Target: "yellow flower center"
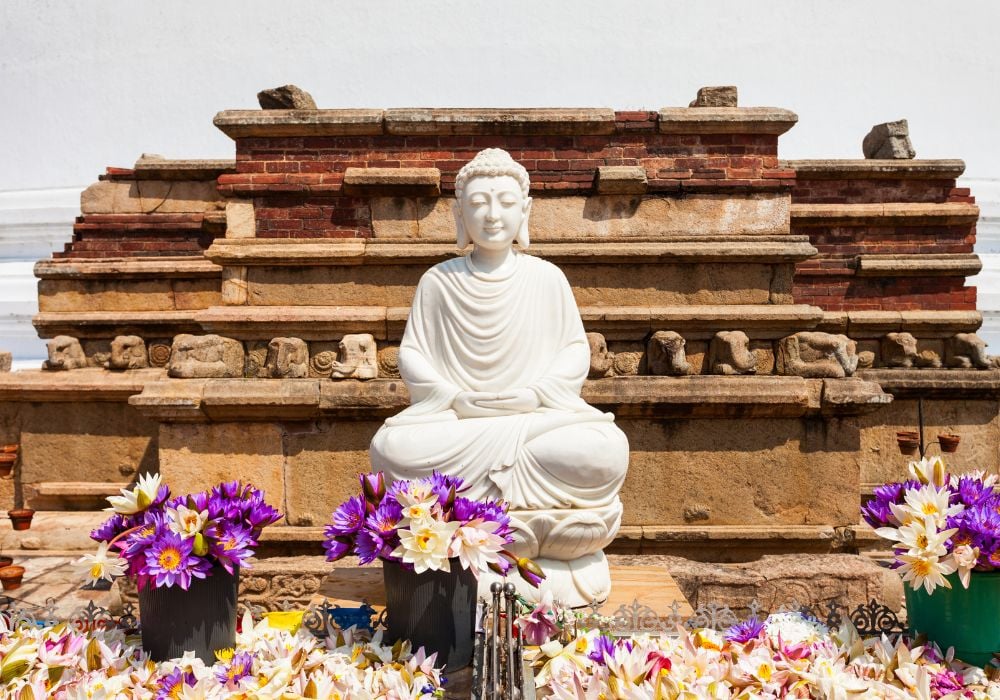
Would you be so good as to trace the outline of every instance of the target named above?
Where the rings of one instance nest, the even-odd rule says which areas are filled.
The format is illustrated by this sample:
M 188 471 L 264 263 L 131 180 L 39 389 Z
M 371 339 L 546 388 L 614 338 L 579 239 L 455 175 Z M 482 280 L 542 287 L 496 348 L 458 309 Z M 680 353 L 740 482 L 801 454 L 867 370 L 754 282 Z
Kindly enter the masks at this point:
M 433 548 L 432 547 L 431 543 L 433 539 L 433 536 L 428 534 L 418 534 L 416 538 L 418 546 L 421 551 L 426 551 Z
M 926 560 L 916 560 L 911 567 L 915 574 L 921 577 L 926 577 L 932 572 L 932 566 L 930 562 Z
M 96 561 L 92 566 L 90 570 L 90 576 L 93 578 L 102 578 L 104 568 L 102 564 Z
M 181 559 L 180 552 L 175 548 L 171 547 L 163 549 L 158 558 L 158 562 L 161 568 L 165 570 L 171 571 L 175 569 L 179 566 Z
M 916 543 L 919 548 L 926 549 L 929 543 L 929 540 L 926 534 L 920 533 L 916 539 Z
M 769 664 L 764 663 L 759 666 L 757 676 L 764 682 L 770 681 L 772 670 Z
M 924 515 L 936 515 L 939 511 L 935 503 L 927 502 L 922 505 L 921 510 Z
M 237 543 L 235 539 L 231 537 L 224 542 L 223 546 L 226 551 L 234 549 L 237 547 Z

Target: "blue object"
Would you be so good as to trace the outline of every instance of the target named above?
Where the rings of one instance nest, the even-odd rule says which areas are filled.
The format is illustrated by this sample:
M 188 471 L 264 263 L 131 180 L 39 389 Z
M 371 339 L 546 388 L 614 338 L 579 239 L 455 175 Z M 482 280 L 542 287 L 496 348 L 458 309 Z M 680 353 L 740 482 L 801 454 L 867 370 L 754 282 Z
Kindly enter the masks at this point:
M 356 608 L 348 608 L 337 606 L 330 608 L 326 608 L 326 613 L 340 629 L 347 629 L 353 626 L 359 629 L 374 632 L 372 619 L 376 612 L 371 606 L 365 604 Z

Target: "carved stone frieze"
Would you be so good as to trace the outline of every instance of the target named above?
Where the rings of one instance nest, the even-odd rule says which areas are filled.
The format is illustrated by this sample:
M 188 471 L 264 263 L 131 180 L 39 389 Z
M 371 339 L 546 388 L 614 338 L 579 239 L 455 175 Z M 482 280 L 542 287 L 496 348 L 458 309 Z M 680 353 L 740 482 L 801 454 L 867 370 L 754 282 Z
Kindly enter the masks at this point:
M 332 364 L 331 378 L 338 379 L 344 378 L 361 379 L 372 379 L 378 377 L 377 350 L 376 342 L 371 334 L 350 334 L 344 336 L 339 343 L 337 360 Z
M 378 372 L 378 377 L 389 378 L 400 378 L 399 365 L 399 348 L 395 346 L 388 346 L 379 350 L 377 354 Z
M 60 371 L 84 368 L 88 366 L 88 362 L 79 340 L 71 336 L 59 335 L 47 342 L 48 359 L 43 364 L 43 369 L 55 371 Z
M 945 341 L 946 359 L 948 367 L 963 368 L 989 369 L 994 365 L 986 352 L 986 342 L 973 333 L 960 333 Z
M 272 378 L 303 378 L 308 376 L 309 362 L 309 354 L 306 342 L 298 338 L 279 337 L 271 340 L 268 345 L 265 366 L 265 375 Z
M 608 377 L 613 375 L 613 371 L 614 353 L 609 351 L 606 340 L 603 334 L 594 332 L 590 332 L 586 334 L 590 351 L 590 366 L 588 374 L 589 378 L 594 379 Z

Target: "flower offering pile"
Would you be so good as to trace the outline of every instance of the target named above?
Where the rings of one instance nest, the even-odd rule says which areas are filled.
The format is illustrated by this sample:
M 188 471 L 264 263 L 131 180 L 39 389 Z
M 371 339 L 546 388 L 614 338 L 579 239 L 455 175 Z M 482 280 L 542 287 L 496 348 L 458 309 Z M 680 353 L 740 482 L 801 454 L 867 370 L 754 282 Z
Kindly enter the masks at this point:
M 932 644 L 918 645 L 903 637 L 894 641 L 885 636 L 861 641 L 850 622 L 833 632 L 817 621 L 795 612 L 774 614 L 761 621 L 755 618 L 721 633 L 707 629 L 680 632 L 679 636 L 661 637 L 642 635 L 615 638 L 595 629 L 580 631 L 567 627 L 555 632 L 557 636 L 525 651 L 534 668 L 537 688 L 546 688 L 550 697 L 566 700 L 662 700 L 815 698 L 828 700 L 918 698 L 925 700 L 940 698 L 1000 699 L 1000 683 L 991 681 L 986 670 L 956 661 Z M 535 633 L 562 614 L 535 610 L 521 627 L 523 632 Z
M 248 615 L 244 617 L 235 648 L 218 653 L 219 661 L 211 666 L 192 656 L 156 664 L 144 653 L 138 639 L 127 638 L 118 629 L 81 634 L 64 625 L 39 629 L 31 627 L 11 629 L 0 615 L 0 697 L 22 700 L 73 700 L 89 698 L 108 700 L 158 699 L 220 700 L 224 698 L 353 698 L 359 700 L 401 700 L 443 697 L 441 672 L 435 666 L 435 657 L 413 652 L 405 642 L 388 647 L 381 644 L 381 632 L 372 637 L 352 629 L 345 631 L 329 630 L 330 634 L 324 641 L 303 630 L 295 633 L 270 627 L 266 620 L 255 625 Z
M 471 500 L 460 495 L 465 487 L 461 478 L 435 473 L 427 479 L 395 481 L 387 486 L 383 473 L 360 475 L 362 491 L 339 506 L 326 527 L 324 547 L 329 561 L 335 561 L 351 554 L 357 556 L 363 565 L 379 559 L 400 563 L 420 573 L 430 570 L 450 571 L 452 560 L 477 575 L 488 569 L 505 576 L 515 568 L 530 585 L 537 586 L 544 577 L 539 567 L 528 559 L 514 555 L 506 547 L 515 541 L 507 504 L 498 500 Z
M 237 482 L 223 483 L 210 490 L 185 496 L 172 497 L 158 475 L 142 475 L 133 490 L 122 489 L 122 496 L 109 497 L 111 517 L 90 535 L 99 543 L 97 553 L 83 556 L 77 563 L 90 580 L 108 579 L 123 575 L 135 578 L 140 589 L 146 585 L 189 588 L 193 579 L 205 579 L 217 566 L 231 574 L 252 556 L 263 528 L 278 521 L 283 516 L 265 501 L 263 492 L 250 485 Z
M 958 475 L 949 474 L 941 457 L 910 462 L 909 468 L 912 478 L 905 482 L 889 483 L 875 489 L 874 497 L 862 510 L 864 518 L 880 536 L 894 542 L 895 566 L 914 590 L 922 587 L 930 594 L 938 586 L 952 588 L 948 575 L 956 574 L 963 587 L 968 588 L 971 571 L 988 571 L 1000 569 L 1000 489 L 997 485 L 997 476 L 980 472 Z

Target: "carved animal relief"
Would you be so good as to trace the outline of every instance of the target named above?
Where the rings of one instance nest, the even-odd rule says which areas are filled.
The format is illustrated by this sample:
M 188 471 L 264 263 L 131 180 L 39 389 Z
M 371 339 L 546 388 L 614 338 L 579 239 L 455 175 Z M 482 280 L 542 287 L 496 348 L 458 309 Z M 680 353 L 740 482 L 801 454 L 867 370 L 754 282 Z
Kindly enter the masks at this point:
M 986 352 L 986 343 L 974 333 L 958 333 L 946 342 L 946 359 L 949 367 L 962 368 L 988 369 L 993 365 Z
M 691 368 L 686 359 L 685 348 L 686 343 L 683 337 L 672 331 L 658 331 L 651 337 L 647 346 L 647 364 L 649 373 L 655 375 L 661 375 L 682 376 L 690 373 Z
M 123 370 L 142 369 L 150 366 L 145 343 L 141 337 L 133 335 L 127 336 L 117 336 L 111 343 L 111 353 L 106 368 L 113 370 Z
M 271 340 L 268 346 L 265 368 L 265 376 L 275 378 L 303 378 L 308 376 L 309 362 L 308 346 L 305 341 L 297 338 L 278 337 Z
M 76 338 L 60 335 L 47 342 L 48 359 L 43 364 L 43 369 L 57 371 L 78 369 L 88 367 L 87 359 L 79 342 Z
M 590 365 L 588 377 L 592 379 L 601 378 L 612 376 L 613 370 L 614 354 L 609 352 L 605 338 L 601 333 L 592 332 L 586 334 L 590 350 Z
M 749 348 L 749 338 L 743 331 L 718 331 L 712 339 L 709 348 L 708 366 L 712 374 L 729 375 L 756 374 L 756 360 L 753 353 Z
M 853 375 L 859 365 L 855 342 L 844 335 L 832 334 L 820 332 L 801 332 L 781 339 L 778 344 L 777 369 L 779 374 L 812 378 L 842 378 Z
M 332 365 L 331 378 L 373 379 L 377 377 L 378 371 L 376 342 L 371 334 L 350 334 L 343 337 L 339 344 L 339 350 L 337 360 Z
M 242 377 L 245 358 L 243 346 L 239 341 L 215 335 L 196 336 L 182 333 L 174 338 L 170 360 L 168 366 L 168 376 L 176 378 L 227 378 Z

